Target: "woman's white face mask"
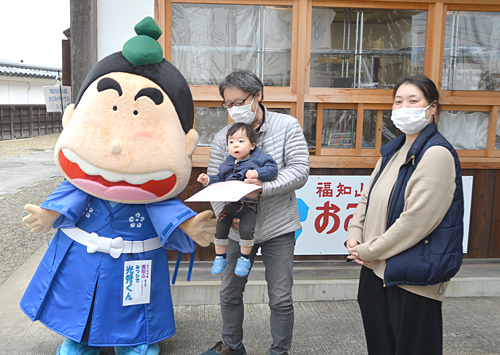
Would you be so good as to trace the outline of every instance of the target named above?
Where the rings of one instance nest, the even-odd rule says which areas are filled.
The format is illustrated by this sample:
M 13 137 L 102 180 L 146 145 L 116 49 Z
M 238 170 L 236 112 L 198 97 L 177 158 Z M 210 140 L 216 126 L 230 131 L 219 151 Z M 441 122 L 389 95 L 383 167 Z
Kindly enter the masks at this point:
M 235 106 L 227 109 L 228 112 L 232 120 L 237 123 L 239 122 L 243 123 L 250 124 L 254 121 L 256 114 L 256 110 L 254 113 L 252 110 L 252 105 L 255 97 L 254 97 L 249 105 Z
M 435 102 L 433 102 L 425 108 L 413 108 L 405 107 L 392 111 L 391 119 L 395 126 L 401 131 L 406 134 L 414 134 L 418 133 L 424 129 L 428 125 L 430 118 L 426 120 L 425 111 Z

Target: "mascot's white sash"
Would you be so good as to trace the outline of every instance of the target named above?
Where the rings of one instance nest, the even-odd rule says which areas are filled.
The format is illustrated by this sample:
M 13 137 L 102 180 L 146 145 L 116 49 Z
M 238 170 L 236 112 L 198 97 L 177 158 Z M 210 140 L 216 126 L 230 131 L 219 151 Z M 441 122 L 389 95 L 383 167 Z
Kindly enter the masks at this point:
M 95 233 L 89 233 L 77 227 L 75 228 L 60 228 L 68 237 L 81 244 L 87 246 L 87 252 L 90 253 L 101 252 L 109 254 L 112 257 L 116 259 L 123 253 L 141 253 L 157 249 L 162 247 L 162 243 L 160 238 L 156 237 L 142 241 L 125 241 L 120 237 L 114 238 L 102 237 Z

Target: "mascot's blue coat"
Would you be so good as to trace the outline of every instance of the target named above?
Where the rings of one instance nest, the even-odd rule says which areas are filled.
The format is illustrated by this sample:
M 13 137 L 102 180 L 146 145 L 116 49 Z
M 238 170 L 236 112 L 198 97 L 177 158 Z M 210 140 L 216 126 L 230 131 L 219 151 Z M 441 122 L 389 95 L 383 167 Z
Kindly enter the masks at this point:
M 137 35 L 125 43 L 122 52 L 117 52 L 99 61 L 85 79 L 74 104 L 67 107 L 63 119 L 63 129 L 54 151 L 56 164 L 66 179 L 41 206 L 25 205 L 29 214 L 23 220 L 33 232 L 47 232 L 52 228 L 59 229 L 19 304 L 31 320 L 39 320 L 50 329 L 66 337 L 57 351 L 58 355 L 81 354 L 98 354 L 101 346 L 114 346 L 117 355 L 159 355 L 158 342 L 175 334 L 174 317 L 166 249 L 189 253 L 194 252 L 196 245 L 208 246 L 213 238 L 216 223 L 210 210 L 196 214 L 176 198 L 188 184 L 191 174 L 191 159 L 198 142 L 198 133 L 193 129 L 194 106 L 189 86 L 180 72 L 163 57 L 161 46 L 155 41 L 162 33 L 152 18 L 146 18 L 135 27 Z M 140 299 L 150 289 L 150 298 Z M 132 290 L 132 281 L 136 281 L 137 290 Z M 124 240 L 125 252 L 119 247 Z M 134 264 L 137 272 L 130 274 Z
M 97 346 L 134 345 L 155 343 L 171 336 L 175 333 L 174 315 L 169 285 L 169 275 L 166 250 L 161 248 L 146 253 L 122 254 L 117 260 L 105 253 L 87 253 L 86 247 L 72 240 L 59 229 L 21 301 L 21 307 L 31 320 L 39 320 L 51 330 L 80 343 L 94 301 L 88 345 Z M 195 250 L 195 243 L 177 227 L 183 222 L 196 214 L 176 198 L 148 205 L 117 204 L 94 197 L 78 189 L 68 182 L 63 182 L 40 207 L 63 213 L 53 228 L 72 228 L 76 226 L 90 233 L 94 232 L 114 238 L 119 236 L 128 241 L 143 240 L 159 236 L 165 248 L 190 253 Z M 153 260 L 151 303 L 123 307 L 123 262 L 138 259 Z

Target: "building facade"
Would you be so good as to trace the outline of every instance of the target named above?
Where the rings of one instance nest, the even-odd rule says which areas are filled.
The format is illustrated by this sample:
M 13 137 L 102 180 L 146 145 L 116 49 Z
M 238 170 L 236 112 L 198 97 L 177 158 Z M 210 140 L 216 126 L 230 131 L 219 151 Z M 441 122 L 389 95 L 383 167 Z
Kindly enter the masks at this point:
M 190 0 L 154 0 L 154 15 L 163 32 L 160 42 L 164 50 L 164 56 L 180 69 L 190 85 L 196 106 L 196 129 L 200 134 L 200 142 L 193 158 L 193 182 L 181 198 L 200 190 L 195 177 L 206 169 L 211 140 L 214 134 L 231 120 L 220 106 L 218 83 L 229 73 L 237 69 L 248 69 L 256 73 L 265 84 L 264 103 L 269 109 L 289 113 L 297 118 L 303 127 L 310 150 L 312 175 L 369 175 L 379 157 L 379 148 L 399 134 L 391 121 L 392 89 L 399 78 L 423 73 L 435 82 L 441 94 L 441 112 L 438 119 L 439 130 L 457 149 L 465 176 L 474 176 L 467 258 L 500 258 L 500 114 L 500 5 L 497 0 L 400 1 L 254 0 L 247 1 L 227 0 L 194 1 Z M 209 209 L 209 203 L 192 205 L 195 210 Z M 204 259 L 210 253 L 202 250 L 197 257 Z M 99 1 L 88 1 L 98 9 Z
M 58 80 L 61 76 L 61 68 L 43 67 L 10 62 L 0 61 L 0 105 L 38 104 L 44 104 L 45 102 L 42 86 L 53 86 L 57 84 Z
M 58 79 L 61 78 L 61 69 L 57 68 L 36 66 L 10 62 L 0 61 L 0 140 L 6 140 L 31 137 L 39 135 L 53 134 L 60 133 L 62 129 L 61 113 L 47 112 L 43 90 L 43 86 L 53 86 L 58 84 Z

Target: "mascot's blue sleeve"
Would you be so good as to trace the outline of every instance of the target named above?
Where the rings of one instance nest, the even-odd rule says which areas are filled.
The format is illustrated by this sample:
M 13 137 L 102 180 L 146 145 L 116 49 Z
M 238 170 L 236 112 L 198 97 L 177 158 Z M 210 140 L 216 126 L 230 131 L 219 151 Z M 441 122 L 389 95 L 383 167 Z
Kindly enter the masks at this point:
M 64 180 L 47 198 L 40 207 L 50 210 L 58 212 L 62 214 L 56 221 L 53 227 L 54 229 L 61 228 L 73 228 L 85 211 L 90 201 L 91 197 L 90 195 L 79 189 L 69 182 Z
M 195 251 L 196 247 L 195 242 L 180 229 L 178 226 L 188 219 L 197 215 L 198 214 L 185 205 L 178 198 L 173 198 L 168 200 L 146 205 L 147 211 L 156 231 L 162 242 L 165 249 L 173 250 L 177 250 L 183 253 L 191 253 Z

